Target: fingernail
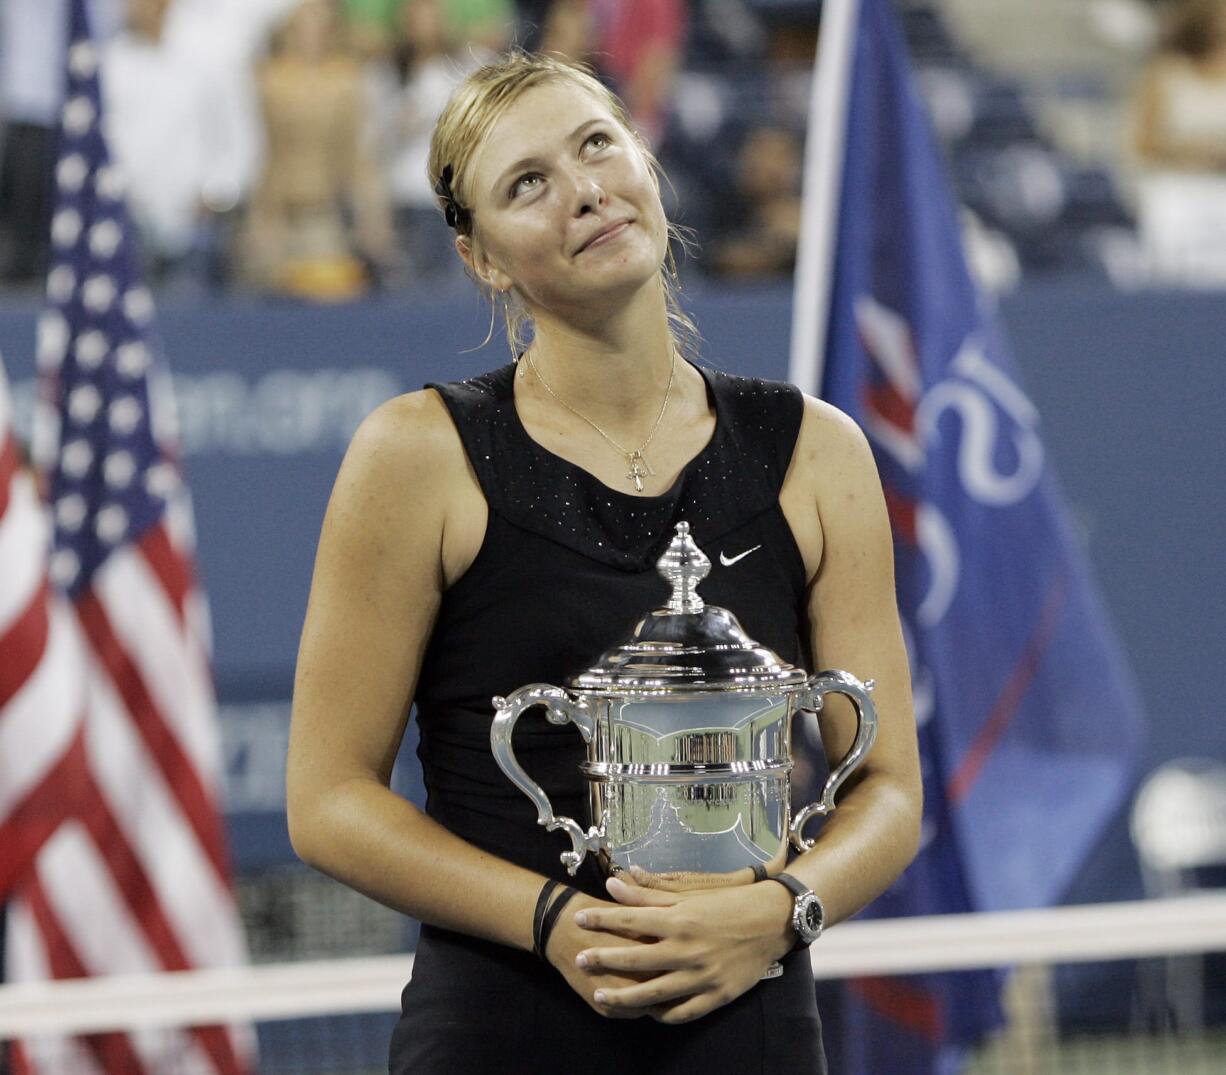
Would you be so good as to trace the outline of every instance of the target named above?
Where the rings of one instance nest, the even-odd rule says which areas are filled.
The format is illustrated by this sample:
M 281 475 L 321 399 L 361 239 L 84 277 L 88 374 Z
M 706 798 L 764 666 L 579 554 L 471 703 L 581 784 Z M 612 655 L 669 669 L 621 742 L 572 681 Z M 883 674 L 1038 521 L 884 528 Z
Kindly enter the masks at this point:
M 584 952 L 580 952 L 576 958 L 576 962 L 579 967 L 584 968 L 588 967 L 589 960 L 587 954 Z
M 594 998 L 595 1002 L 602 1005 L 606 1003 L 606 993 L 602 990 L 597 990 L 594 994 Z
M 575 922 L 580 926 L 587 926 L 587 915 L 585 911 L 580 911 L 575 916 Z

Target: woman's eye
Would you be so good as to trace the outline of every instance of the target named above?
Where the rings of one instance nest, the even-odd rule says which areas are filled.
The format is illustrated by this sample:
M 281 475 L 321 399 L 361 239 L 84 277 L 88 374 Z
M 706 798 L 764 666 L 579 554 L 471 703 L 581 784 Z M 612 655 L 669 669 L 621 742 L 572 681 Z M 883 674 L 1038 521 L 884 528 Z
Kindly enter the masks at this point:
M 513 184 L 510 190 L 510 197 L 513 198 L 530 190 L 535 188 L 539 183 L 541 176 L 534 173 L 529 173 L 518 178 Z
M 601 149 L 611 144 L 611 140 L 609 136 L 603 132 L 594 132 L 587 140 L 587 144 L 597 149 Z

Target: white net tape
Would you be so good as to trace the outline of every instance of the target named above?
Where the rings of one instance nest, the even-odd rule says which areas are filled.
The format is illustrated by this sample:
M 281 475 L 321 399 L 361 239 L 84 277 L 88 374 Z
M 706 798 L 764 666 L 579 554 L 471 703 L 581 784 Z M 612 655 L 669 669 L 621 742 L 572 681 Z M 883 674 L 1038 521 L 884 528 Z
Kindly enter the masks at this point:
M 826 933 L 811 951 L 815 979 L 895 975 L 1017 965 L 1098 962 L 1226 951 L 1226 895 L 1214 895 L 1026 911 L 844 923 Z M 398 1010 L 401 990 L 413 971 L 411 954 L 253 966 L 221 971 L 202 971 L 0 986 L 0 1039 L 235 1022 L 286 1020 L 317 1016 Z

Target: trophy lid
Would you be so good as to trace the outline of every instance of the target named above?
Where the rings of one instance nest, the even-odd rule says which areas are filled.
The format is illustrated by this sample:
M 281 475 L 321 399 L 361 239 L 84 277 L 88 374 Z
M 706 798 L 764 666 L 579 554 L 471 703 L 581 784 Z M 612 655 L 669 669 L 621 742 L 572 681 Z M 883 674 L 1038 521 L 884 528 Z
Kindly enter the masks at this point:
M 591 668 L 572 679 L 571 686 L 578 691 L 625 692 L 684 690 L 752 690 L 757 688 L 798 686 L 806 681 L 808 675 L 748 637 L 732 611 L 704 603 L 696 587 L 710 571 L 711 562 L 692 539 L 688 522 L 678 522 L 674 538 L 656 565 L 659 572 L 674 588 L 667 605 L 648 613 L 636 626 L 629 640 L 605 652 Z

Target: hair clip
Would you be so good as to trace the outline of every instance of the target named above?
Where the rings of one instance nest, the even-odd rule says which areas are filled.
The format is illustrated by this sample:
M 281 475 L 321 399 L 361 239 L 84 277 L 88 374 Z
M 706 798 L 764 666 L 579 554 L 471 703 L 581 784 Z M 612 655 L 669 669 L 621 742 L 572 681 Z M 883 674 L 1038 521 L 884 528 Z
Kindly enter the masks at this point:
M 467 234 L 470 227 L 470 214 L 468 210 L 459 204 L 452 191 L 451 184 L 454 175 L 452 166 L 448 163 L 443 169 L 440 177 L 434 188 L 435 194 L 444 201 L 444 214 L 447 225 L 461 234 Z

